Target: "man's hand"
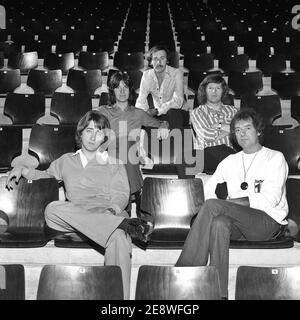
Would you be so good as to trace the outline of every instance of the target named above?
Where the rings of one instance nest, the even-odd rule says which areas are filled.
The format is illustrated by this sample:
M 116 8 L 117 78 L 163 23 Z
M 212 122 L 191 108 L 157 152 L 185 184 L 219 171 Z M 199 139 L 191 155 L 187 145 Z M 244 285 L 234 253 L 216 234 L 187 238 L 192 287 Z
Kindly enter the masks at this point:
M 164 121 L 164 123 L 163 121 L 158 129 L 157 134 L 157 139 L 161 139 L 164 140 L 168 138 L 169 134 L 169 126 L 168 122 Z
M 148 112 L 151 116 L 155 116 L 158 115 L 158 110 L 155 108 L 151 109 L 149 109 Z
M 15 183 L 19 183 L 18 182 L 21 177 L 22 176 L 24 167 L 18 166 L 16 167 L 15 167 L 10 171 L 6 180 L 6 186 L 8 190 L 13 189 L 14 185 L 15 184 L 11 181 L 15 178 Z
M 227 131 L 221 130 L 219 131 L 219 135 L 217 136 L 215 140 L 218 141 L 218 140 L 223 138 L 227 136 L 228 136 L 229 133 Z

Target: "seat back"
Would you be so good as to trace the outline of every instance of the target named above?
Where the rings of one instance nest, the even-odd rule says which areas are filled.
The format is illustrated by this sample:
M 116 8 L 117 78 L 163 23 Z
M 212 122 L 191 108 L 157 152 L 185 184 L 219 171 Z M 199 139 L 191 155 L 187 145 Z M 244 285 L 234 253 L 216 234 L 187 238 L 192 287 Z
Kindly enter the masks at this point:
M 83 266 L 49 265 L 45 265 L 42 269 L 38 285 L 37 300 L 123 300 L 123 290 L 121 270 L 119 266 Z
M 13 126 L 0 126 L 0 151 L 1 149 L 0 156 L 0 172 L 4 172 L 8 171 L 11 167 L 11 163 L 13 159 L 17 156 L 21 155 L 22 149 L 22 140 L 23 142 L 22 128 L 18 128 Z
M 74 68 L 75 63 L 74 54 L 73 52 L 61 53 L 57 53 L 47 52 L 44 59 L 44 67 L 49 70 L 55 70 L 60 69 L 64 75 L 70 70 L 68 69 Z
M 101 72 L 109 67 L 109 56 L 107 51 L 101 52 L 87 52 L 81 51 L 79 55 L 78 62 L 78 66 L 83 68 L 87 70 L 100 69 L 101 69 Z
M 300 96 L 292 96 L 291 101 L 291 117 L 295 119 L 300 123 Z
M 113 65 L 119 69 L 123 71 L 126 70 L 139 70 L 144 68 L 144 53 L 142 52 L 125 52 L 117 51 L 114 56 Z
M 279 72 L 273 72 L 271 78 L 271 88 L 276 91 L 279 96 L 283 99 L 289 99 L 293 96 L 296 96 L 300 94 L 300 72 L 293 72 L 289 73 Z
M 300 300 L 300 267 L 262 267 L 240 266 L 237 271 L 236 286 L 235 299 L 238 300 Z
M 159 266 L 142 265 L 139 269 L 136 287 L 135 299 L 138 300 L 219 300 L 221 295 L 220 293 L 219 276 L 215 267 L 181 267 Z
M 10 117 L 14 125 L 31 126 L 36 123 L 37 120 L 45 114 L 45 99 L 44 95 L 38 93 L 36 94 L 26 94 L 12 93 L 8 93 L 8 94 L 5 100 L 4 109 L 4 114 Z
M 31 154 L 38 158 L 39 162 L 38 169 L 42 170 L 47 169 L 52 161 L 60 157 L 65 153 L 69 152 L 73 152 L 76 150 L 75 143 L 75 134 L 76 126 L 65 126 L 45 125 L 41 125 L 37 124 L 32 127 L 29 139 L 29 149 L 28 147 L 29 154 Z
M 262 71 L 264 76 L 267 77 L 271 76 L 273 71 L 274 72 L 278 72 L 282 71 L 286 69 L 286 64 L 285 55 L 281 54 L 269 55 L 260 54 L 257 56 L 256 63 L 256 67 Z
M 44 232 L 45 221 L 44 214 L 45 207 L 51 202 L 58 199 L 58 182 L 53 178 L 30 181 L 22 177 L 16 185 L 15 183 L 13 190 L 8 190 L 6 187 L 6 177 L 0 177 L 0 209 L 8 218 L 8 226 L 5 234 L 1 234 L 1 245 L 3 244 L 3 238 L 6 234 L 15 235 L 22 235 L 26 236 L 43 234 Z
M 12 92 L 18 87 L 21 85 L 21 76 L 20 69 L 15 69 L 11 70 L 0 70 L 0 94 L 7 94 L 8 92 Z
M 197 214 L 204 201 L 203 183 L 201 179 L 170 179 L 151 177 L 145 177 L 141 200 L 141 207 L 142 215 L 150 215 L 154 222 L 154 228 L 153 232 L 150 236 L 150 241 L 148 246 L 157 247 L 172 247 L 176 248 L 181 247 L 189 231 L 192 217 Z
M 55 92 L 51 100 L 50 110 L 50 114 L 56 117 L 62 125 L 76 125 L 81 118 L 90 110 L 92 110 L 92 102 L 90 97 L 87 93 L 83 92 L 77 93 L 73 93 Z
M 288 216 L 287 218 L 294 221 L 298 227 L 299 230 L 300 220 L 300 196 L 299 198 L 300 190 L 300 179 L 294 178 L 288 178 L 286 184 L 286 194 L 288 203 L 289 211 Z M 295 241 L 300 242 L 300 231 L 298 230 L 297 234 L 294 235 L 293 238 Z
M 231 71 L 236 71 L 245 72 L 249 67 L 249 57 L 245 54 L 236 54 L 230 55 L 226 53 L 225 53 L 221 55 L 220 54 L 219 63 L 219 68 L 220 68 L 227 74 Z
M 8 264 L 6 265 L 0 265 L 0 300 L 25 300 L 25 277 L 24 266 L 19 264 Z
M 8 67 L 12 68 L 13 69 L 20 69 L 20 70 L 22 74 L 27 74 L 31 68 L 32 69 L 39 67 L 38 66 L 38 55 L 37 51 L 34 51 L 30 52 L 11 52 L 8 58 Z

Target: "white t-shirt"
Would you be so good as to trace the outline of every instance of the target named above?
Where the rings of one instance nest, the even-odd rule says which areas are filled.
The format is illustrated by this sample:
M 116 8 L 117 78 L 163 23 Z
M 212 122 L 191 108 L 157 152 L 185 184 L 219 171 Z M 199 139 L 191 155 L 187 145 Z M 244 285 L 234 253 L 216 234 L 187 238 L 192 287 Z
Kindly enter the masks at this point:
M 264 211 L 277 222 L 283 225 L 287 224 L 286 217 L 288 213 L 288 206 L 286 196 L 286 187 L 285 185 L 288 174 L 288 166 L 282 153 L 265 147 L 262 147 L 257 153 L 248 155 L 242 151 L 235 154 L 230 155 L 219 164 L 215 172 L 206 184 L 204 190 L 206 199 L 217 198 L 215 193 L 216 185 L 219 183 L 227 182 L 228 198 L 232 198 L 249 197 L 250 207 Z M 249 185 L 246 190 L 241 190 L 241 183 L 245 181 Z M 244 179 L 244 173 L 246 170 L 246 178 Z

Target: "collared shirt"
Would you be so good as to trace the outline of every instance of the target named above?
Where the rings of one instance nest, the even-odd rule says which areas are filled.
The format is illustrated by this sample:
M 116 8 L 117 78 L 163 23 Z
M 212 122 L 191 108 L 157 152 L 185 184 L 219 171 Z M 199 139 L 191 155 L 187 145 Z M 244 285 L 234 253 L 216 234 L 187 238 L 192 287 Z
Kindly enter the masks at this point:
M 265 147 L 262 147 L 257 153 L 251 157 L 250 164 L 246 165 L 247 170 L 245 175 L 244 162 L 244 158 L 243 151 L 230 155 L 220 162 L 216 170 L 212 176 L 207 182 L 204 187 L 205 195 L 205 199 L 217 198 L 215 191 L 218 183 L 227 182 L 228 198 L 233 198 L 248 197 L 251 208 L 261 210 L 265 212 L 272 218 L 280 224 L 287 225 L 286 217 L 288 213 L 288 205 L 286 197 L 286 181 L 288 174 L 288 166 L 282 153 Z M 248 187 L 245 191 L 241 189 L 241 182 L 247 182 Z
M 225 124 L 230 124 L 233 117 L 238 111 L 235 106 L 227 105 L 222 105 L 219 112 L 216 111 L 212 108 L 207 105 L 200 105 L 195 109 L 191 111 L 190 117 L 191 123 L 193 127 L 194 131 L 194 135 L 193 140 L 195 149 L 203 150 L 204 148 L 224 144 L 231 147 L 229 136 L 226 136 L 220 139 L 216 140 L 218 133 L 218 129 L 213 127 L 216 124 L 222 123 Z
M 147 111 L 149 107 L 147 99 L 149 93 L 151 93 L 153 98 L 153 102 L 156 109 L 158 109 L 159 115 L 164 114 L 171 108 L 180 109 L 183 105 L 184 100 L 183 89 L 183 76 L 181 70 L 172 67 L 167 65 L 166 68 L 164 80 L 162 82 L 160 88 L 154 69 L 150 69 L 143 72 L 143 75 L 141 81 L 139 94 L 138 98 L 136 102 L 136 107 Z
M 52 162 L 47 170 L 42 171 L 31 168 L 25 178 L 30 180 L 34 180 L 53 177 L 58 180 L 64 182 L 66 193 L 66 198 L 71 202 L 88 210 L 94 208 L 98 208 L 100 213 L 105 211 L 108 208 L 113 208 L 118 215 L 124 210 L 128 203 L 129 199 L 129 187 L 127 175 L 124 165 L 117 163 L 116 159 L 106 156 L 106 153 L 97 153 L 95 158 L 87 162 L 86 158 L 82 152 L 79 151 L 75 153 L 67 153 Z

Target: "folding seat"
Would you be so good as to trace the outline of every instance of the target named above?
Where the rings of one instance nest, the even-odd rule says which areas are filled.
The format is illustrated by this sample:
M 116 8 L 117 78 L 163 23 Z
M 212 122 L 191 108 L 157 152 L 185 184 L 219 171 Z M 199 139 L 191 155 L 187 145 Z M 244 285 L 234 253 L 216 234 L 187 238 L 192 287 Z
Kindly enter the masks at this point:
M 292 96 L 291 99 L 291 117 L 295 119 L 300 123 L 300 96 Z
M 300 125 L 292 129 L 287 129 L 283 130 L 280 128 L 273 127 L 265 130 L 264 137 L 264 144 L 265 146 L 282 152 L 284 155 L 289 167 L 289 175 L 299 175 L 300 171 L 298 167 L 300 158 Z
M 300 95 L 300 72 L 293 72 L 289 73 L 279 72 L 273 72 L 271 78 L 271 87 L 281 98 L 282 99 L 289 99 L 293 96 Z
M 37 295 L 37 300 L 123 300 L 123 287 L 121 270 L 119 266 L 83 266 L 61 265 L 45 265 L 42 269 L 39 280 Z
M 34 34 L 31 30 L 19 29 L 20 30 L 16 30 L 12 32 L 11 33 L 11 40 L 15 42 L 28 41 L 34 40 L 35 35 Z
M 263 88 L 263 76 L 261 71 L 244 72 L 236 71 L 230 71 L 228 75 L 228 85 L 231 90 L 233 90 L 235 97 L 238 98 L 242 95 L 249 94 L 254 94 L 254 95 L 260 90 Z
M 282 71 L 286 69 L 286 60 L 284 55 L 277 54 L 273 55 L 268 55 L 258 54 L 256 60 L 256 67 L 262 71 L 264 76 L 266 77 L 270 77 L 271 76 L 273 72 L 278 72 Z
M 0 68 L 3 68 L 4 66 L 4 52 L 0 51 Z
M 145 177 L 141 200 L 141 216 L 152 221 L 154 225 L 154 230 L 149 236 L 149 241 L 146 248 L 181 248 L 190 229 L 191 220 L 198 212 L 204 201 L 203 184 L 201 179 L 178 179 L 151 177 Z
M 37 158 L 39 162 L 38 169 L 40 170 L 44 170 L 48 168 L 51 162 L 68 152 L 75 152 L 76 148 L 75 143 L 75 136 L 76 126 L 67 126 L 43 125 L 35 124 L 32 128 L 30 133 L 28 151 L 29 153 Z
M 80 41 L 74 40 L 67 40 L 61 39 L 57 41 L 56 42 L 55 47 L 56 45 L 55 52 L 58 53 L 66 53 L 73 52 L 76 57 L 79 55 L 80 51 L 82 51 L 82 43 L 81 45 Z
M 222 69 L 226 76 L 227 75 L 228 75 L 230 71 L 234 71 L 245 72 L 249 67 L 249 57 L 245 54 L 227 55 L 229 54 L 225 53 L 219 55 L 219 68 Z
M 137 52 L 141 52 L 145 53 L 145 40 L 129 40 L 125 39 L 122 37 L 118 44 L 118 51 L 123 52 L 132 52 L 130 53 Z
M 29 70 L 33 69 L 38 67 L 38 53 L 35 51 L 31 52 L 11 52 L 8 58 L 8 67 L 14 69 L 20 69 L 22 75 L 23 74 L 28 74 Z
M 10 92 L 14 92 L 15 89 L 21 85 L 21 76 L 20 69 L 14 69 L 12 70 L 0 70 L 0 94 L 5 96 L 6 94 Z
M 281 108 L 280 97 L 277 95 L 268 95 L 264 96 L 250 95 L 243 95 L 241 98 L 240 108 L 252 108 L 256 110 L 263 118 L 265 122 L 265 125 L 270 126 L 274 121 L 282 116 L 282 112 Z
M 31 41 L 23 42 L 24 46 L 24 51 L 27 52 L 36 51 L 39 59 L 44 59 L 44 55 L 45 57 L 46 53 L 51 52 L 52 48 L 52 44 L 51 40 L 33 40 L 35 41 Z
M 220 70 L 208 71 L 198 71 L 190 70 L 188 76 L 188 88 L 194 91 L 194 92 L 198 92 L 197 91 L 201 82 L 207 75 L 212 74 L 217 74 L 222 76 L 222 72 Z
M 81 51 L 79 55 L 78 62 L 78 67 L 80 67 L 86 70 L 101 69 L 102 72 L 107 69 L 108 69 L 109 65 L 109 58 L 108 53 L 107 51 L 101 52 L 94 52 L 86 51 L 88 52 Z
M 100 69 L 88 70 L 84 70 L 70 69 L 67 78 L 67 86 L 71 87 L 76 93 L 79 92 L 85 92 L 87 93 L 91 96 L 95 96 L 95 91 L 102 86 L 102 74 Z
M 0 156 L 0 173 L 5 173 L 11 169 L 11 163 L 14 158 L 21 155 L 23 138 L 22 133 L 22 128 L 17 127 L 8 125 L 10 126 L 0 126 L 0 151 L 1 149 Z
M 62 75 L 66 75 L 71 68 L 74 68 L 75 63 L 74 54 L 73 52 L 63 53 L 57 53 L 47 52 L 45 55 L 43 65 L 45 69 L 50 70 L 58 70 L 58 69 L 62 71 Z
M 211 54 L 205 53 L 201 53 L 203 54 L 186 54 L 184 57 L 184 67 L 190 70 L 191 71 L 207 71 L 214 68 L 214 56 Z
M 81 118 L 90 110 L 92 110 L 92 102 L 90 96 L 86 93 L 82 92 L 78 93 L 73 93 L 55 92 L 52 97 L 51 101 L 50 110 L 50 114 L 56 117 L 61 125 L 76 125 Z
M 0 300 L 25 300 L 25 273 L 24 266 L 20 264 L 6 264 L 4 265 L 0 265 Z
M 35 124 L 37 120 L 45 114 L 45 96 L 39 93 L 35 94 L 8 93 L 8 94 L 5 100 L 4 108 L 3 112 L 12 120 L 12 125 L 18 125 L 22 127 L 30 127 Z
M 185 56 L 191 54 L 198 54 L 207 53 L 209 44 L 208 42 L 204 40 L 194 41 L 182 40 L 180 44 L 180 53 L 184 55 Z
M 62 86 L 62 71 L 58 69 L 56 70 L 49 70 L 31 69 L 29 72 L 27 79 L 27 85 L 33 89 L 35 93 L 41 93 L 48 97 L 53 95 L 51 94 L 53 94 L 55 90 Z
M 123 71 L 126 70 L 139 70 L 144 68 L 144 56 L 143 52 L 125 52 L 117 51 L 114 56 L 113 65 L 117 68 Z
M 66 40 L 75 41 L 80 44 L 83 45 L 89 40 L 90 35 L 87 31 L 80 29 L 68 29 L 65 34 Z
M 257 40 L 255 41 L 251 40 L 247 41 L 246 39 L 244 46 L 244 53 L 248 55 L 250 58 L 251 59 L 256 59 L 258 55 L 259 54 L 270 55 L 271 53 L 271 46 L 268 46 L 270 45 L 264 43 Z
M 292 69 L 297 72 L 300 72 L 300 54 L 296 54 L 298 55 L 292 55 L 290 59 L 290 65 L 291 69 Z
M 221 298 L 218 270 L 212 266 L 182 267 L 162 266 L 142 265 L 139 269 L 137 278 L 135 299 L 138 300 L 220 300 Z
M 237 300 L 300 300 L 300 267 L 296 266 L 292 267 L 265 267 L 243 266 L 239 266 L 237 272 L 235 298 Z
M 286 59 L 289 60 L 294 55 L 299 55 L 300 53 L 300 47 L 299 40 L 296 42 L 290 42 L 278 44 L 274 45 L 274 54 L 281 54 L 285 55 Z
M 211 47 L 211 53 L 218 57 L 224 53 L 222 52 L 225 52 L 230 55 L 237 55 L 238 53 L 238 43 L 235 41 L 224 40 L 220 41 L 216 40 L 212 41 L 212 39 L 209 43 Z
M 9 247 L 18 248 L 40 247 L 45 246 L 49 239 L 45 227 L 45 222 L 44 211 L 46 207 L 50 202 L 58 200 L 58 183 L 54 178 L 34 180 L 32 181 L 22 178 L 13 186 L 13 190 L 5 188 L 7 177 L 0 177 L 0 209 L 2 213 L 4 213 L 8 220 L 8 225 L 6 231 L 0 234 L 0 247 L 5 248 Z
M 90 40 L 86 43 L 88 52 L 108 52 L 109 56 L 113 54 L 115 49 L 114 48 L 115 42 L 113 39 L 105 38 L 104 39 L 100 39 Z

